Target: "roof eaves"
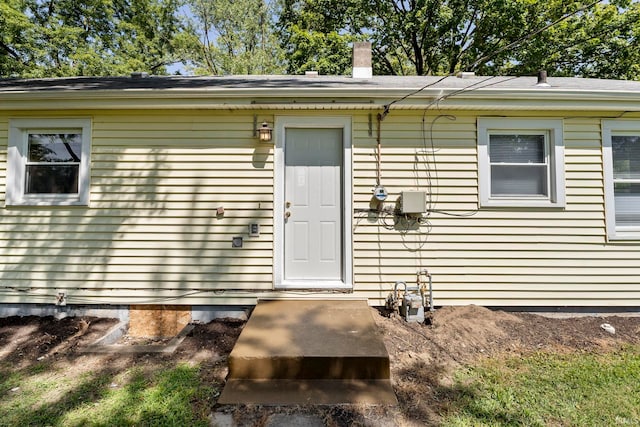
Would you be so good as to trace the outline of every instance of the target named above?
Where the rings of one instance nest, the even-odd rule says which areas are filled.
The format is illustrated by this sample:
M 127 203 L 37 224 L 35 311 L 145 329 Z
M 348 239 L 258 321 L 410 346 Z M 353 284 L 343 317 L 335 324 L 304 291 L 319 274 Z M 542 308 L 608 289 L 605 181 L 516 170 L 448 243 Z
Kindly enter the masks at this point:
M 46 108 L 52 101 L 56 101 L 56 108 L 87 108 L 91 109 L 144 108 L 249 108 L 264 109 L 265 104 L 283 106 L 289 104 L 322 104 L 323 108 L 332 103 L 368 105 L 370 109 L 377 109 L 418 89 L 376 86 L 372 87 L 290 88 L 255 88 L 210 87 L 194 89 L 177 88 L 121 89 L 90 89 L 86 90 L 66 89 L 39 91 L 22 91 L 0 92 L 0 108 L 5 110 L 22 106 L 27 109 Z M 400 102 L 394 104 L 394 108 L 411 109 L 423 109 L 435 104 L 440 108 L 460 108 L 465 105 L 469 107 L 513 109 L 524 107 L 546 109 L 560 109 L 573 108 L 586 110 L 609 109 L 640 110 L 640 92 L 598 89 L 522 88 L 504 88 L 496 87 L 472 89 L 428 87 Z M 160 99 L 167 101 L 162 103 L 156 103 Z

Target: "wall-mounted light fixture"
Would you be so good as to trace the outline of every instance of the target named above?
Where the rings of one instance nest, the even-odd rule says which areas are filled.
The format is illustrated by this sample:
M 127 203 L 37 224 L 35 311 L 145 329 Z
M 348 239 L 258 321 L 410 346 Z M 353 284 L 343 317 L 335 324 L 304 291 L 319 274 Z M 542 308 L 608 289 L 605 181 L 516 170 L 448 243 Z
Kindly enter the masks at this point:
M 262 142 L 270 142 L 272 139 L 272 128 L 270 128 L 267 122 L 263 122 L 261 126 L 258 130 L 259 141 Z
M 260 142 L 272 142 L 272 135 L 273 129 L 269 127 L 269 124 L 265 121 L 263 121 L 259 128 L 257 125 L 257 116 L 254 116 L 254 136 L 257 136 Z

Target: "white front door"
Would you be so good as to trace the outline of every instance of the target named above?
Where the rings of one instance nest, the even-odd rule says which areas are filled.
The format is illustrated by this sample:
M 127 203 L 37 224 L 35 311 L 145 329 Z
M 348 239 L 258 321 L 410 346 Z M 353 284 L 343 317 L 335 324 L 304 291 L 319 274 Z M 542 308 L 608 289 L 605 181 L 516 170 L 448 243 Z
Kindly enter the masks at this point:
M 345 116 L 277 116 L 275 120 L 274 179 L 274 287 L 281 290 L 294 289 L 352 289 L 353 284 L 352 231 L 352 176 L 351 117 Z
M 285 203 L 284 228 L 284 280 L 293 283 L 297 281 L 305 282 L 309 287 L 311 282 L 316 287 L 326 287 L 323 283 L 340 282 L 344 278 L 343 263 L 343 197 L 343 128 L 285 128 L 284 170 Z

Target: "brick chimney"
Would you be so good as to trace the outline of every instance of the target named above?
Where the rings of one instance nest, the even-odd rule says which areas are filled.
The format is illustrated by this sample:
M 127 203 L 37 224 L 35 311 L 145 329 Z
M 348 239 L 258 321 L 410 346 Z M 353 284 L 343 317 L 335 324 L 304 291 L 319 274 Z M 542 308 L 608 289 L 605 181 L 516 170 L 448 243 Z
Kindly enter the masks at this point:
M 353 47 L 353 58 L 352 77 L 360 79 L 368 79 L 372 78 L 372 65 L 371 42 L 354 42 Z

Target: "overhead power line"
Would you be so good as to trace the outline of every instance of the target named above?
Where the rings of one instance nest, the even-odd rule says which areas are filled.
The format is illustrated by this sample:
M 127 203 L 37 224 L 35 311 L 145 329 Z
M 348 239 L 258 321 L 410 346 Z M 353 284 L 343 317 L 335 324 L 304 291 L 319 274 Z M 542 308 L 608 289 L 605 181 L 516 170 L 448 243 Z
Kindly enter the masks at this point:
M 597 4 L 602 2 L 604 0 L 598 0 L 569 13 L 564 15 L 555 21 L 539 29 L 520 38 L 498 50 L 482 57 L 477 60 L 469 66 L 469 70 L 473 70 L 475 67 L 491 58 L 496 56 L 503 52 L 516 46 L 521 43 L 534 37 L 542 32 L 551 28 L 577 14 L 591 8 Z
M 481 63 L 514 47 L 523 42 L 532 38 L 577 14 L 593 7 L 605 0 L 597 0 L 593 2 L 561 17 L 547 25 L 536 30 L 518 39 L 496 51 L 486 55 L 478 59 L 469 66 L 469 71 Z M 453 74 L 448 74 L 443 76 L 439 79 L 424 86 L 399 98 L 394 100 L 383 106 L 383 111 L 378 114 L 378 118 L 381 122 L 386 117 L 390 110 L 391 106 L 423 91 L 428 88 L 436 85 L 448 77 L 455 75 Z M 468 87 L 448 95 L 447 98 L 456 94 L 467 91 Z M 479 83 L 475 83 L 472 87 Z

